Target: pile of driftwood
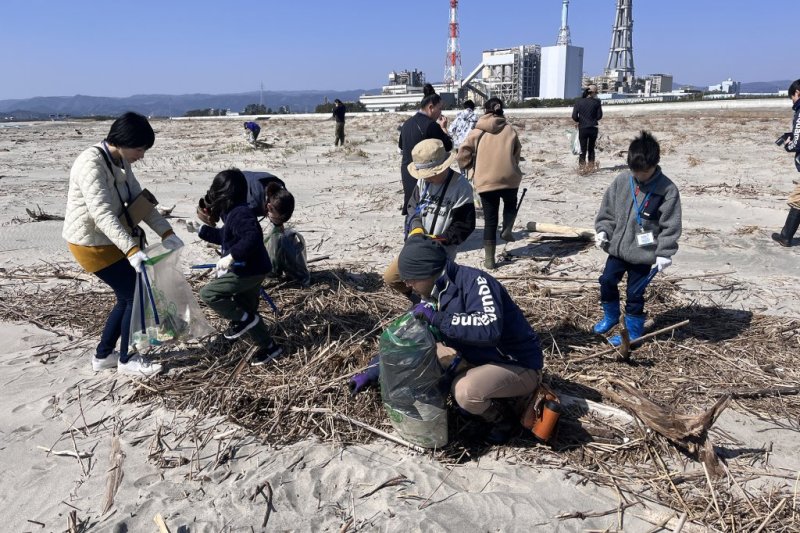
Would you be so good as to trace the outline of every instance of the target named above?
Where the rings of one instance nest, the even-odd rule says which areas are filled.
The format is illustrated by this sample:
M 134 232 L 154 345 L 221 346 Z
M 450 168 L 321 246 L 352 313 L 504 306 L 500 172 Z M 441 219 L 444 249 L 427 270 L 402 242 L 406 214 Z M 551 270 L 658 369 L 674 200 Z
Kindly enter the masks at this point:
M 676 284 L 657 278 L 648 291 L 649 329 L 662 332 L 620 354 L 589 330 L 599 316 L 595 280 L 534 275 L 502 279 L 507 288 L 540 335 L 546 359 L 546 382 L 561 393 L 567 407 L 554 441 L 546 447 L 525 436 L 491 452 L 514 457 L 516 462 L 551 465 L 568 469 L 580 478 L 616 488 L 620 501 L 617 512 L 621 529 L 624 510 L 650 500 L 674 508 L 673 526 L 681 520 L 725 530 L 750 531 L 794 524 L 797 503 L 790 489 L 794 476 L 765 469 L 769 449 L 737 441 L 712 426 L 728 405 L 795 431 L 800 420 L 799 376 L 797 358 L 800 320 L 753 315 L 746 311 L 697 306 L 687 299 Z M 213 337 L 183 346 L 162 347 L 152 354 L 169 368 L 166 374 L 139 384 L 132 401 L 161 402 L 168 407 L 224 416 L 277 446 L 314 436 L 330 442 L 363 443 L 391 431 L 375 389 L 351 398 L 346 382 L 375 354 L 381 328 L 408 308 L 407 300 L 384 288 L 379 275 L 338 269 L 316 272 L 310 289 L 274 281 L 267 289 L 281 313 L 277 317 L 265 303 L 261 311 L 287 355 L 263 368 L 245 364 L 250 345 L 242 341 L 231 347 Z M 50 269 L 0 272 L 0 319 L 30 322 L 62 334 L 95 339 L 113 299 L 112 294 L 82 274 Z M 490 450 L 472 438 L 475 423 L 458 419 L 451 424 L 451 444 L 433 454 L 446 463 L 471 459 Z M 756 487 L 751 480 L 766 478 L 776 481 L 769 490 Z M 226 325 L 210 314 L 209 318 L 220 330 Z M 53 277 L 68 281 L 52 287 Z M 580 519 L 579 512 L 561 518 Z M 193 278 L 196 287 L 205 282 Z

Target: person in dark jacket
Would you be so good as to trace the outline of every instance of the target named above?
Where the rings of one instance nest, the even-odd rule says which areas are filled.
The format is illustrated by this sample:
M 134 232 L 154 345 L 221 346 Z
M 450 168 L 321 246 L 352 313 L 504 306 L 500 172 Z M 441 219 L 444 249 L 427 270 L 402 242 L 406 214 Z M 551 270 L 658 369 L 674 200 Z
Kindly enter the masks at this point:
M 796 169 L 800 172 L 800 79 L 793 82 L 790 86 L 788 92 L 793 104 L 792 108 L 794 112 L 792 123 L 791 131 L 783 136 L 783 147 L 786 151 L 794 154 L 794 161 Z M 792 246 L 792 240 L 800 225 L 800 184 L 790 195 L 788 201 L 790 208 L 785 224 L 780 233 L 773 233 L 771 238 L 782 246 L 787 247 Z
M 596 97 L 597 89 L 596 85 L 591 85 L 583 91 L 582 97 L 577 100 L 574 106 L 572 114 L 572 118 L 579 130 L 579 139 L 581 148 L 581 152 L 579 156 L 579 173 L 590 172 L 596 169 L 597 165 L 595 159 L 595 146 L 598 135 L 598 122 L 602 119 L 603 115 L 601 103 Z
M 334 99 L 334 107 L 332 112 L 332 116 L 335 121 L 335 141 L 334 146 L 339 146 L 340 142 L 343 147 L 345 140 L 345 117 L 346 109 L 344 104 L 338 99 Z
M 236 340 L 248 331 L 259 348 L 251 359 L 251 365 L 263 364 L 281 354 L 283 349 L 275 343 L 258 313 L 260 287 L 266 275 L 272 268 L 263 240 L 263 234 L 257 219 L 247 204 L 247 180 L 239 169 L 229 169 L 216 175 L 205 197 L 205 203 L 212 218 L 224 222 L 221 229 L 208 225 L 203 225 L 198 234 L 201 239 L 221 246 L 221 257 L 216 266 L 217 277 L 200 290 L 200 297 L 207 305 L 223 317 L 231 321 L 230 325 L 223 335 L 227 340 Z
M 252 146 L 256 146 L 258 137 L 260 133 L 261 129 L 257 123 L 253 121 L 247 121 L 243 124 L 248 142 Z
M 402 152 L 401 173 L 404 195 L 403 203 L 401 209 L 403 215 L 407 215 L 407 207 L 417 181 L 408 171 L 407 167 L 412 161 L 412 150 L 417 143 L 425 139 L 435 138 L 441 140 L 447 153 L 453 149 L 453 142 L 447 131 L 447 119 L 441 115 L 443 105 L 441 97 L 434 93 L 422 99 L 418 112 L 404 123 L 401 128 L 398 146 Z

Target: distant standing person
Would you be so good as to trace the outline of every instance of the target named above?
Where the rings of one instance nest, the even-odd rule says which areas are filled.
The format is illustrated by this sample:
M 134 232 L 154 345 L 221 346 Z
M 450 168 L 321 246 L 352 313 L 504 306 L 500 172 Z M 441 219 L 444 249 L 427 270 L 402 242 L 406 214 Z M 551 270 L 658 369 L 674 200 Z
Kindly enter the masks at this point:
M 252 146 L 256 146 L 256 142 L 261 130 L 260 126 L 256 122 L 252 121 L 248 121 L 244 123 L 244 127 L 248 141 Z
M 344 104 L 338 99 L 334 99 L 334 107 L 332 112 L 332 116 L 335 121 L 335 146 L 342 145 L 343 147 L 345 140 L 345 117 L 346 109 Z
M 458 147 L 466 138 L 468 134 L 476 125 L 478 118 L 475 112 L 475 103 L 471 100 L 466 100 L 463 104 L 463 111 L 460 111 L 449 128 L 449 133 L 453 140 L 454 146 Z
M 447 132 L 448 120 L 441 115 L 443 104 L 441 97 L 435 93 L 424 97 L 420 103 L 418 112 L 404 123 L 401 128 L 398 146 L 402 152 L 401 169 L 401 175 L 404 193 L 401 209 L 403 215 L 407 215 L 407 207 L 412 194 L 417 184 L 417 180 L 408 172 L 408 165 L 412 163 L 412 150 L 417 143 L 425 139 L 435 138 L 441 140 L 447 153 L 453 149 L 453 141 Z
M 603 118 L 602 105 L 596 97 L 597 91 L 597 85 L 589 85 L 583 92 L 582 97 L 578 99 L 573 108 L 572 118 L 578 128 L 581 151 L 579 158 L 579 172 L 591 172 L 597 168 L 595 157 L 595 147 L 598 134 L 598 122 Z
M 143 158 L 146 151 L 153 146 L 155 139 L 154 131 L 145 117 L 129 111 L 114 121 L 105 140 L 82 152 L 71 167 L 65 218 L 62 235 L 67 242 L 70 251 L 80 266 L 96 276 L 113 290 L 117 301 L 108 316 L 92 361 L 93 371 L 116 368 L 119 374 L 146 376 L 158 373 L 162 366 L 149 361 L 139 353 L 129 352 L 130 326 L 137 275 L 148 258 L 144 251 L 144 233 L 126 206 L 143 191 L 131 168 L 131 164 Z M 175 235 L 169 222 L 163 218 L 154 207 L 141 219 L 161 237 L 163 246 L 172 250 L 183 246 L 181 239 Z M 119 340 L 119 350 L 114 350 Z
M 469 134 L 459 149 L 457 158 L 459 166 L 465 171 L 473 169 L 473 181 L 475 189 L 480 197 L 484 213 L 484 246 L 485 256 L 484 265 L 487 270 L 496 268 L 495 257 L 496 239 L 500 201 L 503 200 L 503 228 L 500 236 L 507 242 L 514 241 L 512 230 L 516 215 L 516 202 L 518 189 L 522 179 L 522 175 L 519 165 L 521 153 L 521 144 L 514 128 L 505 119 L 503 109 L 503 102 L 498 98 L 491 98 L 484 104 L 485 114 L 478 119 L 476 126 Z
M 794 114 L 792 122 L 791 132 L 784 134 L 783 139 L 783 147 L 788 152 L 794 153 L 794 161 L 796 170 L 800 172 L 800 79 L 793 81 L 789 88 L 788 93 L 792 101 Z M 771 238 L 782 246 L 787 247 L 792 246 L 792 240 L 800 224 L 800 185 L 798 185 L 788 198 L 788 202 L 790 209 L 785 224 L 780 233 L 773 233 Z

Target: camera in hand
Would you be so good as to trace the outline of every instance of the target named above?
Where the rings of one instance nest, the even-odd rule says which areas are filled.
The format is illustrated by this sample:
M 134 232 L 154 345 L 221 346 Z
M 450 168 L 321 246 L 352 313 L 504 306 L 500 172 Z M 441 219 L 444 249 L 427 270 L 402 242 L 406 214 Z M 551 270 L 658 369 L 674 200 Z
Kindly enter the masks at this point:
M 776 138 L 775 144 L 778 146 L 783 146 L 784 143 L 790 138 L 792 134 L 790 133 L 783 133 L 777 140 Z

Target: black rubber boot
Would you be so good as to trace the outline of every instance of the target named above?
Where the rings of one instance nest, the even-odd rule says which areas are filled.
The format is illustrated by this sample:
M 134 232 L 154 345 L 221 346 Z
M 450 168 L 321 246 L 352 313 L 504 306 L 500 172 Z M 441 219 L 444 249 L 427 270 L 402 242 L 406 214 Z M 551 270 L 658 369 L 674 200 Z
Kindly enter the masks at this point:
M 492 405 L 487 411 L 479 416 L 489 425 L 488 431 L 485 435 L 484 439 L 486 443 L 494 445 L 500 445 L 505 444 L 513 438 L 519 435 L 520 426 L 518 420 L 510 414 L 499 409 L 496 405 Z
M 780 233 L 772 233 L 772 239 L 780 244 L 781 246 L 788 247 L 792 246 L 792 240 L 800 225 L 800 209 L 790 208 L 785 224 Z
M 495 255 L 496 245 L 496 241 L 484 241 L 484 253 L 485 251 L 484 267 L 489 270 L 493 270 L 496 269 Z
M 504 241 L 508 242 L 512 242 L 517 241 L 513 235 L 513 227 L 516 217 L 516 213 L 512 213 L 514 214 L 508 215 L 504 214 L 503 219 L 503 229 L 501 233 L 501 237 Z

